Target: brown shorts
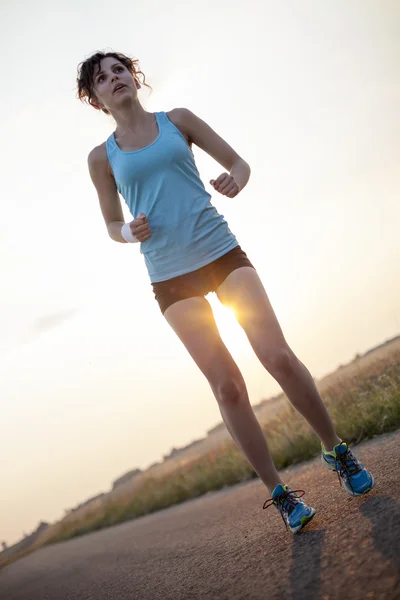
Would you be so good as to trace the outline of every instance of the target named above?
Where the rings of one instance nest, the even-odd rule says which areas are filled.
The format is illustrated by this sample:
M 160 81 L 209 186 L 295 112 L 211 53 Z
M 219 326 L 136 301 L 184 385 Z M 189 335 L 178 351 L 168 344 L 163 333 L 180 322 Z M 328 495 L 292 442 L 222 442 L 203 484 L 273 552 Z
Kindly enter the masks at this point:
M 210 292 L 214 292 L 222 283 L 230 273 L 240 267 L 247 266 L 254 268 L 247 256 L 240 246 L 237 246 L 221 257 L 199 269 L 161 282 L 152 283 L 153 292 L 163 314 L 169 306 L 178 301 L 192 297 L 205 296 Z

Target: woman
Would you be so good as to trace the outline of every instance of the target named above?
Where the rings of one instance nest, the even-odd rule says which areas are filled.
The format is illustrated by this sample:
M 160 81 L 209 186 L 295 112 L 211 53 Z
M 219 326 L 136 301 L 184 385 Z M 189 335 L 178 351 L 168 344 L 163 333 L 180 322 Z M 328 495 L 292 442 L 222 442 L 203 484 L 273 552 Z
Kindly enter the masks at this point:
M 313 518 L 316 509 L 307 506 L 301 498 L 305 491 L 294 491 L 282 482 L 271 458 L 265 438 L 250 404 L 242 375 L 219 335 L 210 305 L 204 296 L 214 290 L 222 303 L 232 308 L 261 363 L 278 382 L 291 402 L 306 419 L 321 440 L 323 464 L 336 472 L 350 495 L 360 495 L 372 489 L 375 480 L 351 452 L 347 444 L 339 438 L 310 374 L 288 345 L 257 273 L 223 218 L 213 206 L 198 173 L 191 148 L 194 143 L 215 159 L 226 171 L 210 182 L 216 192 L 233 199 L 248 183 L 251 168 L 228 144 L 203 121 L 185 108 L 151 114 L 143 108 L 138 98 L 138 91 L 146 79 L 137 62 L 120 53 L 97 52 L 78 66 L 78 97 L 115 119 L 116 129 L 105 142 L 91 150 L 88 159 L 89 172 L 97 193 L 109 236 L 119 243 L 139 243 L 154 292 L 162 313 L 207 379 L 218 403 L 222 417 L 230 434 L 270 492 L 271 498 L 264 504 L 264 508 L 273 504 L 279 511 L 287 526 L 294 534 Z M 125 223 L 118 193 L 123 196 L 134 219 L 129 223 Z

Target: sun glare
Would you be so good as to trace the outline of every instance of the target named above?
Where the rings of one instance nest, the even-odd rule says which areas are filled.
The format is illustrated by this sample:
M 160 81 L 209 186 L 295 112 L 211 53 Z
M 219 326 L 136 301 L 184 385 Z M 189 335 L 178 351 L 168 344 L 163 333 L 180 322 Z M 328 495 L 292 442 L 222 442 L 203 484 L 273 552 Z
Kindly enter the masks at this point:
M 212 308 L 220 334 L 225 344 L 232 353 L 237 354 L 245 352 L 248 342 L 245 334 L 235 318 L 234 310 L 223 306 L 215 296 L 210 294 L 207 298 Z

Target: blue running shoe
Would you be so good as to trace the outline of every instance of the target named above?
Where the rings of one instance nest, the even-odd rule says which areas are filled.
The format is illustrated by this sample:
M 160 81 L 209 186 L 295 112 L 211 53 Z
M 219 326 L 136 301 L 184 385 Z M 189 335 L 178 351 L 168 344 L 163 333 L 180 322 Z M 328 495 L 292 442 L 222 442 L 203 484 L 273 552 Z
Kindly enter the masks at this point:
M 267 500 L 264 504 L 263 509 L 265 509 L 273 505 L 278 509 L 286 526 L 294 534 L 301 530 L 313 517 L 317 513 L 315 509 L 307 506 L 300 498 L 306 493 L 302 490 L 297 490 L 293 491 L 288 487 L 280 484 L 275 487 L 272 494 L 272 498 Z
M 363 495 L 371 490 L 375 484 L 374 478 L 370 472 L 364 467 L 352 453 L 347 443 L 343 441 L 334 447 L 332 452 L 326 452 L 322 444 L 322 455 L 321 459 L 323 464 L 329 469 L 337 472 L 340 483 L 343 483 L 345 489 L 350 495 L 355 496 Z

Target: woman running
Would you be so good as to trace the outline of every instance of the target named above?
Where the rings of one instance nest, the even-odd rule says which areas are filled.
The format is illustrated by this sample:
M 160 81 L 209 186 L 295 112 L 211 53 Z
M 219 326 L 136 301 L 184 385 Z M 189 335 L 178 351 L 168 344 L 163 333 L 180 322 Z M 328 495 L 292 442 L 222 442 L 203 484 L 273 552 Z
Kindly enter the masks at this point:
M 115 119 L 116 128 L 106 141 L 92 150 L 88 157 L 89 172 L 98 195 L 101 210 L 110 238 L 121 243 L 139 243 L 156 300 L 163 315 L 183 343 L 210 385 L 229 433 L 269 491 L 271 498 L 265 502 L 264 509 L 274 504 L 290 531 L 296 533 L 314 517 L 315 509 L 306 505 L 302 499 L 304 490 L 293 490 L 282 481 L 274 465 L 262 430 L 250 403 L 242 374 L 219 335 L 211 307 L 205 296 L 214 291 L 221 303 L 232 308 L 258 359 L 279 384 L 293 405 L 306 419 L 320 440 L 324 465 L 336 472 L 346 491 L 352 495 L 362 495 L 374 487 L 374 478 L 352 453 L 347 443 L 339 438 L 310 373 L 288 345 L 257 272 L 223 218 L 212 204 L 196 167 L 192 150 L 193 143 L 204 150 L 223 167 L 224 172 L 210 182 L 215 191 L 229 198 L 235 198 L 249 181 L 250 168 L 244 159 L 206 123 L 186 108 L 177 108 L 167 112 L 150 113 L 144 109 L 138 98 L 138 90 L 147 83 L 137 60 L 116 52 L 96 52 L 78 66 L 78 98 Z M 123 197 L 134 219 L 125 224 L 119 194 Z

